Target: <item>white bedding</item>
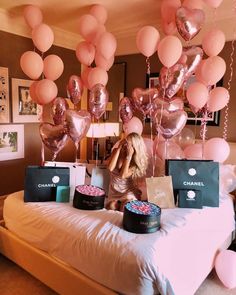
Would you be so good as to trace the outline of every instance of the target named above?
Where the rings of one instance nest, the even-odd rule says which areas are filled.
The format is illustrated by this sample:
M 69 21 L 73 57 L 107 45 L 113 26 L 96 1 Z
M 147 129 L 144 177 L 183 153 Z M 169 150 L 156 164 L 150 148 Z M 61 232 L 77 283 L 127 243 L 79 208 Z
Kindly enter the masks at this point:
M 113 211 L 102 210 L 96 211 L 85 211 L 73 208 L 71 204 L 50 202 L 44 203 L 23 203 L 23 191 L 8 196 L 4 205 L 4 219 L 7 228 L 18 236 L 36 247 L 45 251 L 72 266 L 96 281 L 122 294 L 156 294 L 160 292 L 164 295 L 193 295 L 213 266 L 215 256 L 222 244 L 234 229 L 234 212 L 231 198 L 226 195 L 220 198 L 220 208 L 188 209 L 168 209 L 162 210 L 161 221 L 161 230 L 151 234 L 133 234 L 122 229 L 122 213 Z

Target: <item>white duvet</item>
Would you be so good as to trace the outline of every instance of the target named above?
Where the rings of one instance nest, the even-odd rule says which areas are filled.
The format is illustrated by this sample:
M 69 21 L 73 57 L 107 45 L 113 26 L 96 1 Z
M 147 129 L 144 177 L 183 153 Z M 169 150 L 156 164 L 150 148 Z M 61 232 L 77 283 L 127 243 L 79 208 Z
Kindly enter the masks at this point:
M 60 259 L 101 284 L 123 294 L 147 295 L 160 293 L 164 295 L 193 295 L 213 266 L 215 256 L 218 250 L 234 228 L 234 212 L 231 198 L 227 196 L 221 197 L 219 208 L 205 208 L 201 210 L 175 208 L 162 210 L 161 221 L 161 228 L 158 232 L 150 234 L 136 234 L 125 231 L 122 227 L 122 213 L 113 211 L 102 210 L 96 211 L 85 211 L 74 208 L 69 204 L 52 202 L 40 203 L 23 203 L 23 191 L 10 195 L 6 200 L 4 206 L 4 218 L 7 228 L 21 238 L 38 248 L 43 250 Z

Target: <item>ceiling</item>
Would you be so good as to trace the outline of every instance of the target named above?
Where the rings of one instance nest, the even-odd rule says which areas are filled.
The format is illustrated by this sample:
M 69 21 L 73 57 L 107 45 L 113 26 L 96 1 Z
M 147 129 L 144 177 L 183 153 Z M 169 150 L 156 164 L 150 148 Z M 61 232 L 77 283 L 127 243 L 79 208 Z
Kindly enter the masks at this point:
M 108 10 L 108 18 L 105 25 L 107 30 L 111 32 L 116 36 L 118 45 L 116 55 L 136 53 L 137 51 L 135 40 L 136 35 L 139 29 L 145 25 L 150 25 L 155 26 L 161 33 L 160 16 L 160 8 L 161 0 L 99 0 L 95 1 L 87 0 L 30 0 L 20 0 L 14 1 L 4 0 L 0 0 L 0 30 L 6 31 L 29 37 L 31 36 L 29 28 L 25 23 L 23 16 L 24 7 L 29 4 L 33 4 L 39 6 L 42 11 L 45 23 L 49 25 L 53 29 L 55 37 L 55 44 L 69 48 L 75 49 L 76 45 L 81 39 L 78 33 L 77 24 L 78 20 L 83 14 L 88 13 L 93 4 L 101 4 Z M 226 36 L 227 40 L 231 40 L 236 29 L 236 13 L 233 9 L 234 0 L 224 0 L 216 11 L 208 7 L 204 3 L 203 8 L 206 14 L 206 22 L 202 30 L 191 42 L 192 44 L 201 43 L 201 38 L 207 28 L 216 24 L 217 22 L 217 26 L 223 30 Z

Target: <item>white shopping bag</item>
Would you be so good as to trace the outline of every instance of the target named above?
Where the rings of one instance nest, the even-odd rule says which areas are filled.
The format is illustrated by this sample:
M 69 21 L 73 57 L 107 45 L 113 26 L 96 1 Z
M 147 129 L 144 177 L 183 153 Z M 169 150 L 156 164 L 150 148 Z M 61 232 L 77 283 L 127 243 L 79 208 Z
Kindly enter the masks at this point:
M 106 194 L 107 197 L 108 195 L 110 179 L 110 175 L 109 170 L 105 167 L 102 166 L 98 167 L 99 166 L 92 168 L 91 181 L 91 185 L 93 185 L 104 189 Z
M 67 162 L 56 162 L 48 161 L 43 165 L 48 166 L 65 167 L 69 167 L 70 171 L 70 198 L 73 199 L 75 188 L 77 185 L 81 185 L 85 184 L 85 180 L 86 166 L 83 164 Z

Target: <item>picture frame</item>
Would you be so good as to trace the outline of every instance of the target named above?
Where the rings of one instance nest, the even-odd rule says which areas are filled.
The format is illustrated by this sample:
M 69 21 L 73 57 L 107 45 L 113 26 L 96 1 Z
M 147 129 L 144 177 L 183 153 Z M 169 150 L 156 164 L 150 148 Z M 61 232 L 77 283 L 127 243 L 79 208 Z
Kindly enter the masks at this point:
M 9 125 L 0 125 L 0 161 L 10 160 L 21 159 L 19 158 L 24 158 L 24 125 L 22 124 L 11 124 Z
M 187 123 L 185 124 L 190 125 L 201 125 L 202 121 L 202 119 L 201 115 L 196 116 L 192 110 L 188 102 L 186 96 L 184 99 L 184 109 L 186 112 L 188 116 Z M 146 74 L 146 87 L 148 88 L 157 87 L 159 84 L 159 74 L 157 73 L 151 73 L 150 75 Z M 209 126 L 219 126 L 220 122 L 220 111 L 216 111 L 218 112 L 209 113 L 206 119 L 208 127 Z M 188 83 L 187 86 L 188 86 L 195 81 L 195 77 L 194 75 L 188 79 Z M 223 78 L 215 85 L 218 87 L 223 86 Z M 185 95 L 182 92 L 181 96 Z M 184 92 L 186 91 L 181 90 Z
M 29 90 L 31 84 L 35 81 L 20 79 L 12 78 L 12 104 L 13 122 L 16 123 L 39 123 L 40 119 L 40 116 L 42 112 L 42 106 L 41 106 L 37 104 L 31 99 Z
M 10 123 L 10 117 L 9 98 L 9 79 L 8 68 L 4 67 L 0 67 L 0 123 Z

